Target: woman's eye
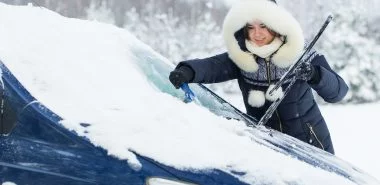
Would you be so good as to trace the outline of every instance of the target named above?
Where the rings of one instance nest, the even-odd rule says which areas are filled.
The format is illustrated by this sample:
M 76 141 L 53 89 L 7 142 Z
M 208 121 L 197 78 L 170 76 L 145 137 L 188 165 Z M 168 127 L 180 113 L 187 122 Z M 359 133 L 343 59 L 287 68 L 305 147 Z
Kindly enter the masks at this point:
M 262 24 L 260 24 L 260 28 L 266 28 L 266 25 Z
M 249 29 L 253 29 L 254 27 L 251 25 L 250 25 L 245 26 Z

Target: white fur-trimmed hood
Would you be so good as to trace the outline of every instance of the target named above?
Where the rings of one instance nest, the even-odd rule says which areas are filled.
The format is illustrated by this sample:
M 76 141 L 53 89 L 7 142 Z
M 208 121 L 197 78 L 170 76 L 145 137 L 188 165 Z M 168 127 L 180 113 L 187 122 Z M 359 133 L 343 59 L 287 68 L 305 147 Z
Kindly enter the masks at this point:
M 257 72 L 258 66 L 254 58 L 250 52 L 243 51 L 239 45 L 238 41 L 235 36 L 235 33 L 243 28 L 248 23 L 254 20 L 258 20 L 264 23 L 268 27 L 281 35 L 286 37 L 286 43 L 272 56 L 272 62 L 279 67 L 283 68 L 290 67 L 300 55 L 304 46 L 304 39 L 303 32 L 299 23 L 291 14 L 271 1 L 267 0 L 242 0 L 234 5 L 229 11 L 224 21 L 223 28 L 223 34 L 228 51 L 230 57 L 238 67 L 247 72 Z

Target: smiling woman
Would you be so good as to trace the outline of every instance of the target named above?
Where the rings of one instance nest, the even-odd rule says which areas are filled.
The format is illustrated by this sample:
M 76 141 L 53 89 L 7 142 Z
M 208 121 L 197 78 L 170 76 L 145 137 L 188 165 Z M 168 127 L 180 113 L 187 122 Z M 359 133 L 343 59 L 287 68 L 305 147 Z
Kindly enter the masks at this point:
M 254 53 L 258 56 L 262 58 L 267 58 L 271 56 L 274 52 L 278 51 L 281 46 L 285 43 L 285 37 L 282 36 L 274 31 L 270 29 L 264 24 L 259 21 L 254 21 L 254 22 L 247 24 L 244 29 L 244 37 L 246 38 L 245 43 L 246 47 L 249 52 Z
M 255 44 L 259 47 L 269 44 L 273 41 L 278 34 L 272 30 L 268 29 L 267 26 L 259 21 L 254 21 L 254 22 L 247 24 L 244 29 L 245 33 L 248 36 L 245 36 L 247 39 L 251 44 Z
M 266 125 L 270 128 L 286 134 L 334 155 L 334 149 L 329 130 L 311 91 L 316 91 L 326 102 L 333 103 L 341 101 L 347 93 L 348 87 L 344 80 L 331 68 L 323 55 L 315 51 L 308 51 L 301 66 L 300 64 L 292 75 L 294 79 L 294 85 L 288 82 L 280 87 L 274 93 L 270 93 L 276 84 L 296 61 L 301 54 L 305 43 L 302 29 L 297 20 L 287 11 L 277 5 L 275 1 L 263 0 L 253 0 L 251 1 L 240 1 L 232 6 L 225 18 L 223 26 L 223 34 L 227 49 L 224 53 L 201 59 L 193 59 L 181 61 L 171 73 L 169 79 L 176 89 L 184 83 L 217 83 L 237 79 L 241 91 L 247 114 L 259 120 L 263 117 L 272 103 L 279 99 L 284 99 L 276 109 L 274 114 L 268 120 Z M 284 96 L 284 90 L 291 86 L 288 95 Z

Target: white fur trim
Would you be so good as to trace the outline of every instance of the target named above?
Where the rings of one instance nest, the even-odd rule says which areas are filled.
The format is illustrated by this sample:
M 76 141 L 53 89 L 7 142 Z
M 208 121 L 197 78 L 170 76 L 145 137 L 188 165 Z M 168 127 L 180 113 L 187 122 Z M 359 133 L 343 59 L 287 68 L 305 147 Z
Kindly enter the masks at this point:
M 248 50 L 249 51 L 253 53 L 262 58 L 266 58 L 268 57 L 273 53 L 281 46 L 283 42 L 279 37 L 275 37 L 273 41 L 269 44 L 268 45 L 260 46 L 257 45 L 253 42 L 248 41 L 250 40 L 245 40 L 245 44 Z
M 284 91 L 283 93 L 282 87 L 280 87 L 275 91 L 271 94 L 268 93 L 276 86 L 273 83 L 272 86 L 271 84 L 267 90 L 266 95 L 265 95 L 267 100 L 274 102 L 275 101 L 278 99 L 282 98 L 284 95 Z
M 229 56 L 235 63 L 238 67 L 248 72 L 256 72 L 258 69 L 258 65 L 254 57 L 251 53 L 245 52 L 241 50 L 236 40 L 233 38 L 230 43 L 237 46 L 234 46 L 229 49 Z
M 228 52 L 230 57 L 239 68 L 248 72 L 257 72 L 257 65 L 254 58 L 247 53 L 241 50 L 234 36 L 235 32 L 236 32 L 245 26 L 245 24 L 254 20 L 258 20 L 264 23 L 269 28 L 282 35 L 287 37 L 287 41 L 272 58 L 272 62 L 279 67 L 284 68 L 291 66 L 300 55 L 303 49 L 304 43 L 304 39 L 303 32 L 300 25 L 294 17 L 288 12 L 271 1 L 267 0 L 242 0 L 239 2 L 234 4 L 224 20 L 223 27 L 223 36 L 225 40 Z
M 263 91 L 253 90 L 252 89 L 249 93 L 248 98 L 248 104 L 252 106 L 253 107 L 260 107 L 264 105 L 265 103 L 265 95 Z

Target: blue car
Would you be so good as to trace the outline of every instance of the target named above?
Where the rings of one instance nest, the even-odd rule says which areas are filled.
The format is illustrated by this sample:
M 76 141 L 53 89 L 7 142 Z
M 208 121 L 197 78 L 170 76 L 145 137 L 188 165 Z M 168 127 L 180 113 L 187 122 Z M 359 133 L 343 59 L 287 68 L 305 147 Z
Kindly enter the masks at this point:
M 81 137 L 59 124 L 60 117 L 40 103 L 22 86 L 5 65 L 1 63 L 0 67 L 2 71 L 1 127 L 0 150 L 0 182 L 13 182 L 17 184 L 81 184 L 156 185 L 164 185 L 168 184 L 179 185 L 201 184 L 206 185 L 242 185 L 247 183 L 240 181 L 236 176 L 245 176 L 244 172 L 235 171 L 233 176 L 217 169 L 208 172 L 180 170 L 166 165 L 133 151 L 142 165 L 142 169 L 136 170 L 125 162 L 109 155 L 103 148 L 94 146 L 87 138 Z M 348 164 L 318 149 L 276 132 L 254 127 L 256 121 L 237 109 L 227 104 L 199 84 L 192 87 L 202 105 L 218 115 L 223 116 L 227 119 L 243 120 L 256 136 L 253 142 L 257 142 L 278 152 L 286 154 L 327 171 L 338 175 L 358 184 L 365 184 L 373 179 L 363 172 Z M 166 71 L 159 74 L 167 74 L 171 67 L 154 57 L 147 57 L 147 51 L 134 51 L 141 60 L 140 67 L 148 74 L 155 74 L 148 70 Z M 152 82 L 164 92 L 171 93 L 180 99 L 184 98 L 182 92 L 168 90 L 169 83 L 164 75 L 160 76 L 149 76 Z M 87 127 L 87 123 L 82 123 L 82 127 Z
M 19 185 L 48 185 L 52 184 L 69 185 L 90 185 L 94 184 L 105 185 L 237 185 L 260 184 L 287 184 L 291 185 L 312 184 L 318 184 L 318 182 L 309 182 L 312 176 L 288 177 L 281 172 L 290 170 L 294 166 L 278 166 L 273 173 L 260 173 L 260 168 L 256 173 L 231 165 L 226 165 L 226 168 L 179 167 L 165 162 L 136 150 L 128 149 L 133 154 L 140 165 L 135 165 L 126 160 L 110 154 L 107 148 L 97 145 L 88 137 L 64 126 L 61 112 L 54 112 L 33 95 L 11 69 L 9 61 L 2 58 L 0 62 L 1 78 L 0 95 L 0 185 L 6 182 Z M 305 174 L 301 170 L 311 168 L 327 175 L 318 177 L 326 182 L 332 177 L 348 184 L 380 184 L 376 179 L 346 162 L 328 153 L 279 132 L 262 127 L 256 126 L 257 120 L 247 115 L 231 105 L 201 84 L 191 84 L 190 87 L 196 96 L 196 101 L 190 106 L 199 106 L 208 111 L 211 116 L 223 117 L 229 121 L 243 123 L 245 131 L 242 136 L 251 143 L 278 155 L 272 156 L 282 156 L 281 160 L 298 161 L 301 167 L 296 167 L 300 174 Z M 172 97 L 180 102 L 186 98 L 184 92 L 173 88 L 168 79 L 168 74 L 174 67 L 166 62 L 163 58 L 141 43 L 134 42 L 128 51 L 133 56 L 136 68 L 130 70 L 139 71 L 147 80 L 147 85 L 152 86 L 162 93 Z M 33 10 L 31 15 L 42 15 L 41 19 L 48 16 L 59 17 L 52 22 L 62 21 L 66 25 L 70 19 L 62 18 L 45 10 Z M 238 153 L 250 152 L 252 159 L 261 160 L 255 158 L 255 152 L 246 151 L 244 147 L 237 147 Z M 80 127 L 84 129 L 92 127 L 92 122 L 81 122 Z M 0 13 L 4 12 L 5 5 L 0 4 Z M 260 166 L 272 166 L 277 164 L 256 164 Z M 172 148 L 170 152 L 175 153 L 177 148 Z M 8 12 L 10 17 L 16 9 Z M 225 159 L 236 157 L 225 155 Z M 54 34 L 59 33 L 60 29 L 56 29 Z M 91 25 L 83 21 L 82 25 Z M 9 21 L 13 26 L 16 22 Z M 191 133 L 194 137 L 198 133 Z M 246 163 L 250 165 L 257 165 L 253 163 Z M 175 114 L 187 114 L 179 112 Z M 206 150 L 201 152 L 211 152 Z M 272 174 L 267 176 L 262 174 Z

